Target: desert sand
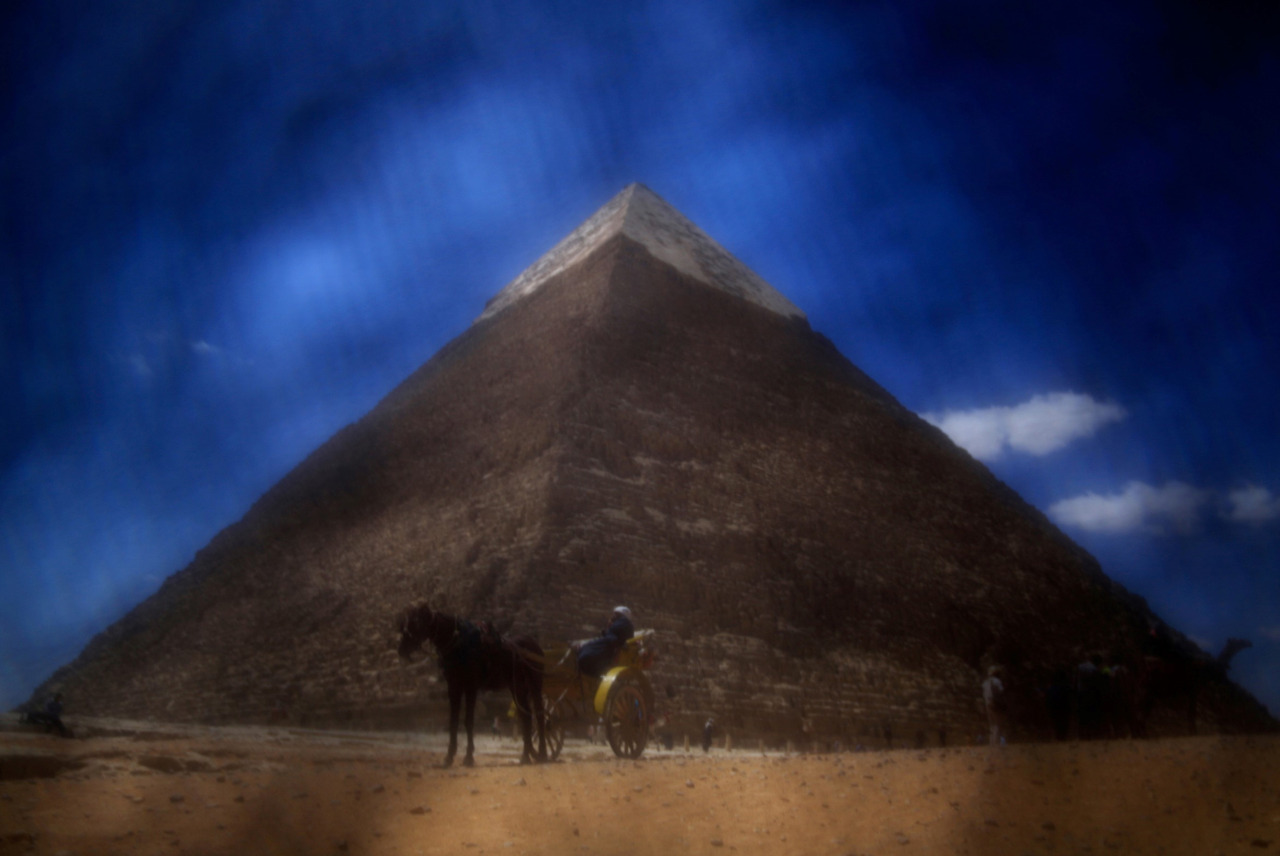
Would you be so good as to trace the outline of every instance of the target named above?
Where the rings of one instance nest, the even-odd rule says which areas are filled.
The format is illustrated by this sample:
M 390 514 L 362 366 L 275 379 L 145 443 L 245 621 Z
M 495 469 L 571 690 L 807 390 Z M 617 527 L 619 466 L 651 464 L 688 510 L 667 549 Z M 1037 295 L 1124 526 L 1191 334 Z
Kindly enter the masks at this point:
M 477 767 L 442 769 L 442 735 L 366 734 L 263 728 L 182 728 L 134 723 L 97 724 L 70 741 L 9 725 L 0 735 L 0 854 L 511 854 L 900 854 L 1256 854 L 1280 851 L 1280 736 L 1191 737 L 1179 739 L 895 750 L 801 755 L 715 747 L 710 754 L 650 748 L 639 761 L 621 761 L 602 746 L 570 742 L 560 762 L 519 767 L 515 741 L 485 735 L 477 740 Z

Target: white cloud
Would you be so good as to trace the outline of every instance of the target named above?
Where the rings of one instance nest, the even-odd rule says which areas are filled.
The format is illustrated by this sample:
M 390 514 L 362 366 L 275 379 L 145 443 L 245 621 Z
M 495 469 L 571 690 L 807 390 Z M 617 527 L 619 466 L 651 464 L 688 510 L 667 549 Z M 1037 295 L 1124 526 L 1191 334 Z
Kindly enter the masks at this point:
M 1227 499 L 1230 507 L 1224 514 L 1226 519 L 1236 522 L 1259 524 L 1280 519 L 1280 498 L 1273 495 L 1268 489 L 1255 486 L 1229 491 Z
M 1074 440 L 1090 437 L 1107 424 L 1123 420 L 1128 413 L 1118 404 L 1097 401 L 1090 396 L 1074 393 L 1058 392 L 1038 396 L 1013 407 L 1000 406 L 960 411 L 922 414 L 922 418 L 937 426 L 955 442 L 980 460 L 991 460 L 1000 456 L 1007 448 L 1037 456 L 1045 455 L 1062 448 Z
M 999 411 L 1007 411 L 1009 408 L 991 408 L 986 410 L 960 411 L 949 411 L 940 415 L 928 413 L 922 415 L 924 419 L 937 426 L 958 445 L 980 460 L 992 460 L 1000 455 L 1007 440 L 1007 431 Z
M 198 340 L 188 343 L 193 353 L 204 355 L 212 355 L 221 353 L 221 349 L 203 340 Z
M 1089 531 L 1116 533 L 1138 531 L 1156 534 L 1193 531 L 1197 526 L 1201 509 L 1211 496 L 1209 491 L 1200 490 L 1179 482 L 1171 482 L 1159 488 L 1138 482 L 1130 482 L 1120 494 L 1105 495 L 1090 493 L 1054 503 L 1048 510 L 1049 516 L 1062 525 L 1073 526 Z

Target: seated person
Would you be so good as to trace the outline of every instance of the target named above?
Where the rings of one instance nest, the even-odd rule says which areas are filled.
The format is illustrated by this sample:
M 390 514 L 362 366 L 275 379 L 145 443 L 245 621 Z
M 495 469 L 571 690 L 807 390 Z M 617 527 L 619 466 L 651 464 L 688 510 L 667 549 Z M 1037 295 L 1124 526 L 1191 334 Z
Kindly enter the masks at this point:
M 634 628 L 631 617 L 631 612 L 626 606 L 618 606 L 613 612 L 609 625 L 601 636 L 590 640 L 582 644 L 578 657 L 578 667 L 580 672 L 585 675 L 598 678 L 603 676 L 613 664 L 618 654 L 626 643 L 634 634 Z

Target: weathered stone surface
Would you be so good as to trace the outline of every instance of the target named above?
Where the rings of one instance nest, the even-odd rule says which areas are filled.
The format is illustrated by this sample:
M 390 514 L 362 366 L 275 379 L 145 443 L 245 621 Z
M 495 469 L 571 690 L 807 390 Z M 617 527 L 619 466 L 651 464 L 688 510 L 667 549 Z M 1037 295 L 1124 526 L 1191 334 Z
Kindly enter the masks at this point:
M 1094 560 L 944 435 L 900 405 L 797 315 L 673 267 L 624 230 L 596 229 L 568 260 L 541 266 L 537 281 L 477 321 L 362 418 L 327 441 L 134 611 L 104 632 L 49 682 L 66 692 L 71 713 L 191 720 L 378 727 L 434 725 L 443 688 L 430 682 L 434 666 L 402 667 L 392 651 L 392 617 L 417 598 L 552 641 L 592 634 L 617 602 L 629 604 L 641 625 L 656 628 L 662 653 L 653 673 L 661 709 L 677 729 L 696 734 L 708 713 L 736 735 L 878 744 L 887 739 L 967 740 L 984 729 L 978 686 L 986 663 L 1006 663 L 1020 727 L 1042 729 L 1034 682 L 1093 648 L 1136 658 L 1150 618 L 1146 605 L 1107 578 Z M 1253 699 L 1229 684 L 1202 708 L 1207 725 L 1262 722 Z

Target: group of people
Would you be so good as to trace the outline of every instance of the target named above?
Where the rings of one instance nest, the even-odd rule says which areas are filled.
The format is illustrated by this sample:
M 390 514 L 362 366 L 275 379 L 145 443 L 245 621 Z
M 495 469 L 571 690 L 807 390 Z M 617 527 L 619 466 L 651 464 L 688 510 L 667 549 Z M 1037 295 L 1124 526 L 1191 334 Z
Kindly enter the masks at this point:
M 1079 739 L 1089 740 L 1128 735 L 1132 728 L 1134 694 L 1133 675 L 1123 662 L 1094 653 L 1075 666 L 1074 675 L 1060 669 L 1046 693 L 1046 704 L 1056 739 L 1065 740 L 1069 736 L 1072 708 L 1075 708 Z
M 1055 671 L 1050 682 L 1039 690 L 1055 740 L 1069 740 L 1073 715 L 1076 722 L 1076 736 L 1083 740 L 1128 736 L 1133 731 L 1134 681 L 1130 669 L 1118 660 L 1094 652 L 1072 668 L 1060 668 Z M 991 665 L 980 687 L 989 727 L 988 741 L 993 745 L 1003 743 L 1008 737 L 1009 706 L 1004 668 L 998 665 Z

